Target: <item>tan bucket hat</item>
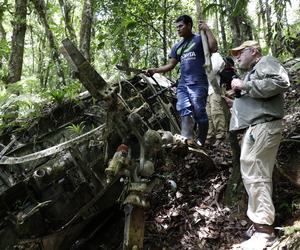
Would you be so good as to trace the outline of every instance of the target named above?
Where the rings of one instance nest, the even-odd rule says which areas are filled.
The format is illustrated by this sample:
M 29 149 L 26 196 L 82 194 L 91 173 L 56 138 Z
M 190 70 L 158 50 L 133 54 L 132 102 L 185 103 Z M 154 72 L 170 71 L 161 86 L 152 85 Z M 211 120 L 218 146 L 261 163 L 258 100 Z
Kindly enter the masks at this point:
M 230 50 L 229 49 L 229 53 L 233 56 L 237 56 L 240 51 L 247 47 L 260 48 L 260 46 L 258 42 L 253 40 L 249 40 L 244 42 L 239 46 Z

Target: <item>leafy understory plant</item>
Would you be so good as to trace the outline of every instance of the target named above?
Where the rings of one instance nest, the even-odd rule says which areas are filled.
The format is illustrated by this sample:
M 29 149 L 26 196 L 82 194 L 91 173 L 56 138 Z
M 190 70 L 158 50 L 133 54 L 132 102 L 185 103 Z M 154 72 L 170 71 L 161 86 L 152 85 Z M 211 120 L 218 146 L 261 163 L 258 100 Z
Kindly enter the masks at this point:
M 49 93 L 51 100 L 55 102 L 60 104 L 61 103 L 64 101 L 65 97 L 65 91 L 61 89 L 56 89 L 58 90 L 53 90 Z
M 82 134 L 85 127 L 85 126 L 84 122 L 82 122 L 78 124 L 72 124 L 67 127 L 70 132 L 75 135 L 79 135 Z

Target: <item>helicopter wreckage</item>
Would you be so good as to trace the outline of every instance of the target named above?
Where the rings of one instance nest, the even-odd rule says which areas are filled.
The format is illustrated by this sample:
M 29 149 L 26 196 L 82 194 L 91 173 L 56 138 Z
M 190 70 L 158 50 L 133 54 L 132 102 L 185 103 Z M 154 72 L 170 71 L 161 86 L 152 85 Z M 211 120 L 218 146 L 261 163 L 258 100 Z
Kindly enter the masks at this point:
M 14 139 L 6 142 L 0 154 L 0 249 L 79 249 L 84 246 L 85 241 L 78 240 L 88 226 L 93 235 L 101 226 L 104 219 L 99 217 L 117 203 L 123 207 L 125 214 L 123 249 L 143 249 L 145 212 L 150 206 L 148 197 L 156 186 L 166 181 L 166 177 L 158 173 L 161 166 L 176 164 L 176 159 L 182 158 L 192 151 L 200 155 L 208 169 L 214 164 L 203 150 L 188 148 L 180 134 L 179 121 L 174 105 L 175 97 L 172 82 L 162 76 L 148 77 L 141 72 L 132 79 L 110 85 L 97 73 L 70 41 L 66 39 L 63 43 L 62 52 L 81 82 L 89 92 L 79 96 L 77 101 L 68 101 L 53 109 L 31 125 L 27 130 L 14 135 Z M 66 126 L 86 121 L 85 132 L 76 136 L 67 132 Z

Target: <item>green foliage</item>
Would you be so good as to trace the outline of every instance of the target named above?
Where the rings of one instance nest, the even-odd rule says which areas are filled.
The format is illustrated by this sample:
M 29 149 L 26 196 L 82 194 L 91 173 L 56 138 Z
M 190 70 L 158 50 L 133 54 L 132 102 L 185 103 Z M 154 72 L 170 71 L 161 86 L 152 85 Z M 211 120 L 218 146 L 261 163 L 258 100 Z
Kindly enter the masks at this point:
M 288 227 L 284 227 L 284 235 L 288 235 L 292 234 L 296 232 L 299 232 L 300 230 L 300 226 L 290 226 Z
M 203 11 L 203 15 L 206 16 L 212 15 L 217 12 L 221 12 L 223 5 L 222 5 L 215 3 L 211 3 L 213 4 L 209 4 L 205 7 L 204 7 Z
M 53 101 L 59 104 L 66 100 L 73 100 L 80 93 L 81 89 L 81 85 L 79 82 L 75 81 L 68 85 L 61 87 L 63 88 L 57 89 L 58 88 L 48 90 L 42 93 L 42 96 L 46 99 Z
M 49 93 L 50 96 L 53 101 L 58 103 L 62 103 L 64 101 L 65 97 L 65 91 L 62 89 L 53 89 L 55 90 L 51 90 Z
M 2 39 L 4 40 L 0 40 L 0 57 L 8 58 L 9 57 L 10 49 L 9 44 L 6 40 Z
M 7 128 L 16 126 L 21 127 L 29 127 L 28 119 L 33 119 L 39 117 L 43 101 L 42 99 L 35 95 L 30 94 L 18 95 L 8 93 L 5 89 L 1 89 L 0 104 L 0 131 Z
M 247 9 L 248 3 L 250 1 L 246 0 L 233 0 L 231 1 L 233 5 L 234 6 L 232 10 L 232 14 L 233 16 L 237 16 L 241 14 Z
M 296 204 L 292 202 L 293 203 L 283 201 L 279 206 L 279 210 L 278 208 L 279 211 L 284 211 L 285 214 L 291 216 L 293 215 L 297 208 L 297 205 Z
M 40 93 L 41 91 L 39 80 L 34 76 L 30 77 L 25 77 L 19 81 L 13 84 L 8 84 L 6 87 L 8 92 L 13 93 L 25 94 L 32 93 Z
M 82 134 L 85 127 L 85 126 L 84 122 L 82 122 L 78 124 L 72 124 L 67 127 L 70 132 L 76 135 L 78 135 Z
M 77 96 L 80 91 L 81 85 L 76 81 L 68 85 L 61 89 L 46 90 L 40 87 L 40 84 L 38 79 L 34 77 L 27 77 L 16 83 L 5 86 L 0 84 L 0 130 L 6 129 L 11 126 L 26 127 L 28 126 L 28 119 L 30 120 L 36 118 L 40 116 L 42 107 L 50 100 L 59 103 L 63 102 L 66 99 L 73 99 Z

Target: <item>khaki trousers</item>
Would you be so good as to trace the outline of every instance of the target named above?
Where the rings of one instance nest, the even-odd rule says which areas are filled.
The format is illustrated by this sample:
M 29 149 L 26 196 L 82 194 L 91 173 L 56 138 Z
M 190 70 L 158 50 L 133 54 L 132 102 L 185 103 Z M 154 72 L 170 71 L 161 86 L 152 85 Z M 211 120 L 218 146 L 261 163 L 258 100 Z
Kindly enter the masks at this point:
M 221 96 L 217 94 L 213 93 L 212 94 L 208 96 L 207 108 L 206 106 L 209 122 L 208 138 L 212 138 L 215 137 L 216 139 L 220 139 L 225 138 L 228 129 L 226 125 L 225 119 L 221 104 Z
M 272 225 L 274 223 L 275 211 L 272 199 L 272 175 L 277 153 L 281 138 L 282 124 L 281 120 L 274 120 L 276 121 L 267 122 L 251 126 L 247 130 L 242 141 L 240 162 L 241 164 L 241 173 L 244 185 L 248 195 L 248 204 L 247 215 L 253 223 Z

